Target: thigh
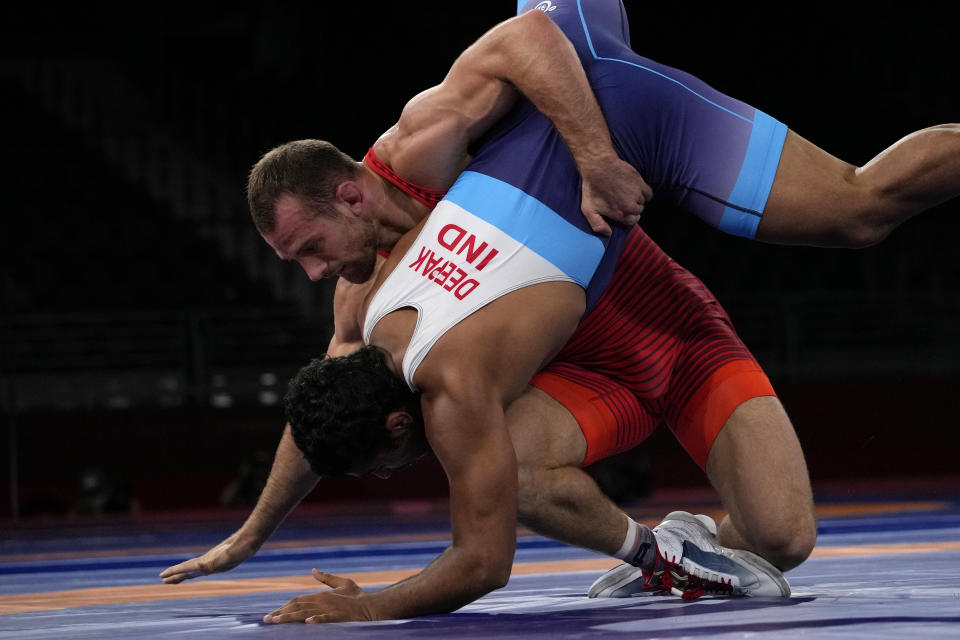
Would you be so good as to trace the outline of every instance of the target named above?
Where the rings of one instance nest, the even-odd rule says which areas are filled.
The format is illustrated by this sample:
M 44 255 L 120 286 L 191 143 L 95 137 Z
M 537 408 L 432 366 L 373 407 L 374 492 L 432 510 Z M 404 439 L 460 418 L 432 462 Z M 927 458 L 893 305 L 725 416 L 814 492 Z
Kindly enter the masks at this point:
M 774 397 L 757 397 L 742 403 L 728 419 L 714 442 L 707 459 L 707 473 L 735 525 L 748 539 L 785 531 L 804 530 L 814 522 L 812 492 L 802 449 L 793 427 L 779 400 Z
M 506 422 L 515 451 L 519 467 L 554 468 L 579 465 L 584 456 L 587 447 L 585 438 L 574 416 L 564 405 L 536 386 L 531 386 L 509 406 L 506 412 Z
M 843 245 L 835 240 L 850 221 L 850 216 L 861 208 L 871 206 L 866 200 L 870 195 L 855 182 L 856 168 L 821 149 L 790 130 L 787 135 L 770 194 L 756 233 L 756 240 L 781 244 L 798 244 L 829 247 Z
M 619 152 L 637 168 L 654 191 L 655 198 L 669 202 L 695 215 L 708 224 L 733 235 L 753 238 L 772 185 L 788 127 L 766 113 L 719 91 L 689 73 L 637 56 L 626 60 L 594 65 L 588 70 L 588 76 L 606 117 Z
M 547 456 L 555 460 L 563 458 L 564 463 L 585 467 L 599 460 L 633 448 L 648 438 L 662 421 L 652 402 L 644 402 L 625 386 L 605 375 L 573 364 L 554 362 L 530 381 L 538 392 L 540 415 L 527 418 L 522 422 L 539 425 L 537 431 L 545 432 L 546 436 L 530 433 L 517 433 L 517 439 L 526 443 L 534 450 L 524 455 L 535 456 Z M 555 450 L 557 443 L 564 448 L 563 453 Z M 547 442 L 547 438 L 555 438 L 557 442 Z M 512 422 L 508 414 L 508 424 Z

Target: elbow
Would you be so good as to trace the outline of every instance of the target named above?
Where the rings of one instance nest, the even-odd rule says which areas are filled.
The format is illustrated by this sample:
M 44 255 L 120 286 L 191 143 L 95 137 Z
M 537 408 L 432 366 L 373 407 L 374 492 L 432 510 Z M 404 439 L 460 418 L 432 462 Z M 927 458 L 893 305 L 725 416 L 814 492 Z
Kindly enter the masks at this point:
M 465 573 L 466 583 L 474 586 L 481 595 L 503 588 L 508 583 L 512 568 L 512 559 L 500 560 L 488 557 L 477 557 L 470 563 L 470 567 Z
M 547 15 L 544 11 L 536 10 L 530 10 L 514 18 L 517 32 L 516 36 L 521 38 L 527 42 L 549 42 L 558 35 L 566 39 L 559 27 Z
M 511 566 L 504 569 L 492 569 L 483 572 L 482 582 L 477 583 L 483 585 L 484 593 L 488 593 L 502 588 L 506 586 L 509 580 L 511 573 Z
M 518 22 L 527 25 L 541 26 L 547 23 L 553 23 L 552 19 L 548 17 L 546 12 L 541 10 L 532 9 L 518 15 L 514 19 Z
M 557 33 L 560 29 L 553 20 L 550 19 L 545 12 L 534 9 L 521 14 L 514 19 L 520 27 L 520 31 L 529 36 L 537 36 L 542 37 L 546 34 Z
M 489 590 L 492 591 L 502 588 L 506 586 L 510 578 L 512 570 L 512 560 L 504 563 L 500 563 L 499 566 L 493 567 L 487 573 L 487 579 L 486 584 Z

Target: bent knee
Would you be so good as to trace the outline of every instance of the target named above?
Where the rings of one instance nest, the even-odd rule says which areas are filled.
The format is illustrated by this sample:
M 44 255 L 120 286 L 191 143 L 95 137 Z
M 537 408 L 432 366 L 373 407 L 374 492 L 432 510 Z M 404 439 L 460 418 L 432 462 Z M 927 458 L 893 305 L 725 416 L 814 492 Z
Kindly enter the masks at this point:
M 762 556 L 783 571 L 792 569 L 804 562 L 811 554 L 816 544 L 817 536 L 816 520 L 811 516 L 781 527 L 767 529 L 753 542 Z
M 871 247 L 883 241 L 897 227 L 897 216 L 893 213 L 899 208 L 893 204 L 893 198 L 869 183 L 862 184 L 855 173 L 844 178 L 849 186 L 848 193 L 837 202 L 832 220 L 829 244 L 835 248 L 860 249 Z
M 871 247 L 883 241 L 895 228 L 897 224 L 885 220 L 874 212 L 865 212 L 850 217 L 846 224 L 836 230 L 834 237 L 836 248 L 859 249 Z

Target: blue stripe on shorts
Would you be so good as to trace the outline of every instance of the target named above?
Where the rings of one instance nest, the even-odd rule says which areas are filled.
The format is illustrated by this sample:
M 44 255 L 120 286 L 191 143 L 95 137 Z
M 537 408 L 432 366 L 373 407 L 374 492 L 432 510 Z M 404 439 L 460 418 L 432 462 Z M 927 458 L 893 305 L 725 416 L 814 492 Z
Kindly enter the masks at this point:
M 756 109 L 752 130 L 744 160 L 737 180 L 727 200 L 737 206 L 727 206 L 722 215 L 718 228 L 725 232 L 750 239 L 754 238 L 774 180 L 787 131 L 786 126 L 763 112 Z

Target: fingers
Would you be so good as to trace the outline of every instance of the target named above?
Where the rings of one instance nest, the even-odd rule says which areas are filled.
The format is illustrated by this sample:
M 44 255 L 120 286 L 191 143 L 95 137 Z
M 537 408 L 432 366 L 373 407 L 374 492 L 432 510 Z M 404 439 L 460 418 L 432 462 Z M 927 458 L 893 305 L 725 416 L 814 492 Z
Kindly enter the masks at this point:
M 166 584 L 176 584 L 188 579 L 194 578 L 207 574 L 199 566 L 196 559 L 193 559 L 168 568 L 158 575 Z
M 176 574 L 172 574 L 165 576 L 161 574 L 161 577 L 164 583 L 169 584 L 177 584 L 185 580 L 191 579 L 207 575 L 204 571 L 194 570 L 192 571 L 184 571 Z
M 280 624 L 292 622 L 304 621 L 310 614 L 298 612 L 293 612 L 289 613 L 275 613 L 264 616 L 263 622 L 271 624 Z
M 640 221 L 643 209 L 643 205 L 638 205 L 635 210 L 631 212 L 619 211 L 611 211 L 603 214 L 588 212 L 583 213 L 593 231 L 604 236 L 610 236 L 612 232 L 609 224 L 608 219 L 619 224 L 629 227 L 636 225 Z
M 322 572 L 314 568 L 312 572 L 314 579 L 332 588 L 334 592 L 340 595 L 351 596 L 358 596 L 364 593 L 361 588 L 351 579 L 327 573 Z
M 626 226 L 633 226 L 639 223 L 643 209 L 641 205 L 638 210 L 634 213 L 629 213 L 623 214 L 619 221 L 622 224 Z
M 336 620 L 331 619 L 330 614 L 319 614 L 306 618 L 303 622 L 310 624 L 333 622 Z
M 159 576 L 161 578 L 166 578 L 178 574 L 185 572 L 185 571 L 191 563 L 193 561 L 191 560 L 169 567 L 160 573 Z
M 265 615 L 262 622 L 270 624 L 281 624 L 293 622 L 302 622 L 312 624 L 334 622 L 338 621 L 332 614 L 326 613 L 320 613 L 315 609 L 307 609 L 303 610 L 284 613 L 271 614 Z
M 311 570 L 314 579 L 333 588 L 349 587 L 356 586 L 353 580 L 332 574 L 322 572 L 315 568 Z
M 592 213 L 584 211 L 584 215 L 587 220 L 589 225 L 594 233 L 609 237 L 613 233 L 609 225 L 601 215 L 596 213 Z
M 312 573 L 315 579 L 334 588 L 335 590 L 297 596 L 281 607 L 263 616 L 264 623 L 276 624 L 291 622 L 323 623 L 378 619 L 371 606 L 364 598 L 364 592 L 350 579 L 324 573 L 314 569 Z
M 278 624 L 290 622 L 302 621 L 309 617 L 323 614 L 314 607 L 307 607 L 303 596 L 299 596 L 294 598 L 278 609 L 266 614 L 263 618 L 263 622 Z
M 294 622 L 304 622 L 317 623 L 342 621 L 343 616 L 338 614 L 335 609 L 330 607 L 331 601 L 323 598 L 321 593 L 304 596 L 299 596 L 290 600 L 287 604 L 263 617 L 263 623 L 280 624 Z
M 641 205 L 647 201 L 653 198 L 653 191 L 651 187 L 644 182 L 643 181 L 641 191 L 643 199 L 640 203 Z

